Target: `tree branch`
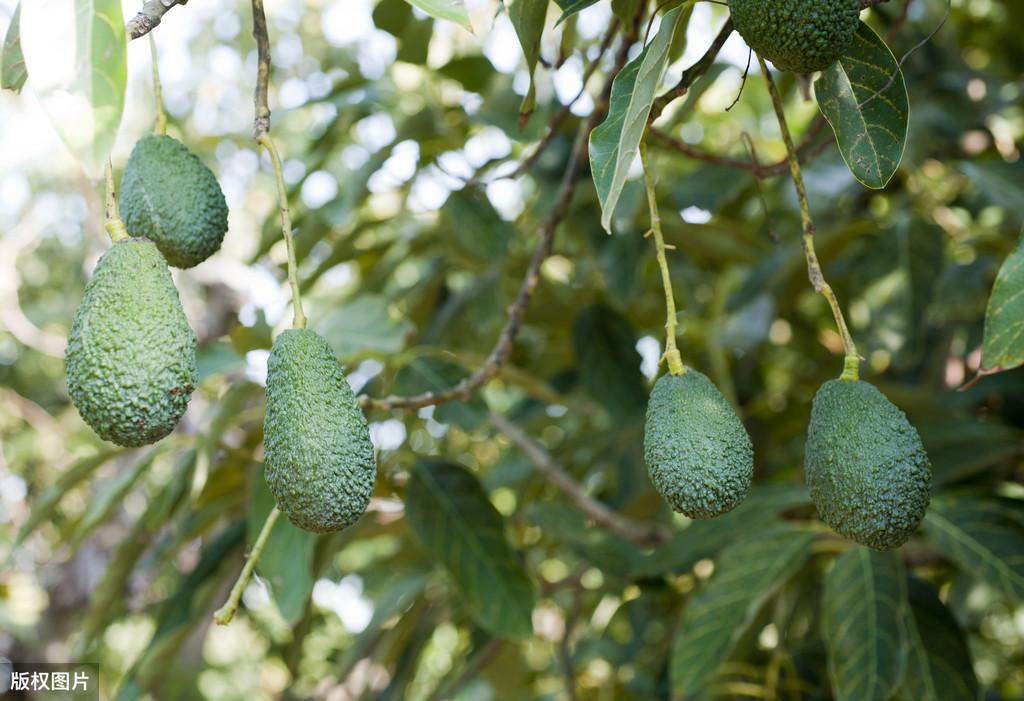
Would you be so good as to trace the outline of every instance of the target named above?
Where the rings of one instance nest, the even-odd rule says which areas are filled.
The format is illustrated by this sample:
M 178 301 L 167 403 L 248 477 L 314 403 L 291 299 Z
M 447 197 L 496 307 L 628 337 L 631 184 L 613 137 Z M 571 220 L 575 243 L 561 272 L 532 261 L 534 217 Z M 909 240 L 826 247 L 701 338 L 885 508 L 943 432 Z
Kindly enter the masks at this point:
M 704 55 L 695 64 L 683 71 L 682 75 L 676 85 L 660 96 L 653 103 L 647 123 L 651 124 L 658 119 L 667 105 L 676 99 L 685 95 L 694 82 L 708 71 L 713 64 L 722 47 L 733 31 L 733 24 L 731 19 L 725 22 L 712 44 Z
M 185 5 L 189 0 L 146 0 L 141 11 L 133 18 L 126 23 L 126 32 L 130 40 L 138 39 L 146 35 L 161 23 L 163 17 L 169 10 L 178 5 Z
M 527 435 L 517 426 L 501 415 L 494 413 L 490 414 L 490 423 L 523 452 L 536 469 L 540 472 L 571 500 L 599 526 L 634 543 L 647 546 L 657 545 L 666 541 L 670 535 L 669 529 L 658 525 L 639 523 L 622 516 L 605 505 L 589 496 L 570 474 L 557 464 L 545 448 Z

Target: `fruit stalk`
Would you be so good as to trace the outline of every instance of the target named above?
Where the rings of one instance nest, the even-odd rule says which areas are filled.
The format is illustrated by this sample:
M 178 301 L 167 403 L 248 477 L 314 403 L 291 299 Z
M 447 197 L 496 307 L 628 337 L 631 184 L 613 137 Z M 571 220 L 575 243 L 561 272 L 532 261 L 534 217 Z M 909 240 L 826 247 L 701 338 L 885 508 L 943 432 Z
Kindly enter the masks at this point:
M 657 258 L 661 274 L 666 304 L 666 350 L 663 356 L 672 375 L 679 376 L 685 374 L 686 369 L 676 343 L 677 329 L 677 314 L 666 252 L 667 248 L 663 236 L 660 215 L 657 205 L 655 187 L 645 142 L 642 140 L 639 147 L 644 176 L 644 180 L 651 220 L 651 232 L 655 241 Z
M 219 625 L 226 625 L 231 621 L 238 608 L 241 596 L 251 576 L 253 570 L 260 557 L 280 513 L 279 509 L 275 506 L 270 512 L 263 525 L 252 550 L 224 605 L 214 613 L 214 621 Z
M 106 198 L 105 203 L 105 227 L 112 242 L 116 243 L 128 236 L 124 223 L 120 216 L 117 200 L 113 174 L 112 164 L 109 158 L 105 169 Z
M 811 216 L 810 207 L 797 152 L 785 117 L 782 99 L 764 59 L 758 55 L 758 61 L 765 79 L 786 149 L 791 176 L 798 198 L 803 226 L 802 242 L 808 269 L 808 275 L 813 288 L 827 300 L 830 307 L 843 343 L 844 353 L 844 369 L 840 379 L 856 381 L 859 377 L 859 367 L 860 357 L 835 294 L 825 279 L 814 248 L 815 225 Z
M 149 41 L 151 57 L 153 88 L 153 93 L 156 114 L 155 118 L 154 133 L 161 135 L 166 135 L 167 131 L 167 116 L 164 107 L 162 97 L 162 86 L 159 75 L 158 58 L 155 40 L 152 34 L 149 34 Z
M 292 233 L 292 223 L 288 204 L 287 193 L 283 177 L 281 159 L 274 143 L 268 134 L 264 133 L 258 137 L 258 143 L 266 149 L 271 159 L 275 175 L 279 204 L 279 210 L 283 237 L 286 243 L 287 255 L 288 278 L 291 289 L 294 313 L 293 328 L 306 328 L 306 317 L 303 311 L 298 276 L 294 241 Z

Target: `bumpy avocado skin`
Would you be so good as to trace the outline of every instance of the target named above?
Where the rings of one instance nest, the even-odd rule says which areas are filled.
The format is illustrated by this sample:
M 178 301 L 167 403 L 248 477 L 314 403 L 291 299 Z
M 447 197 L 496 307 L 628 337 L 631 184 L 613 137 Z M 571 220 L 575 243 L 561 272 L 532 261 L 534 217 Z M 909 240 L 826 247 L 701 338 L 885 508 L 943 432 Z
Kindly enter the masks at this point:
M 149 135 L 139 140 L 132 151 L 122 177 L 119 207 L 127 229 L 132 236 L 153 239 L 171 266 L 189 268 L 202 262 L 219 249 L 228 227 L 228 210 L 223 193 L 214 174 L 180 142 L 166 135 Z
M 862 381 L 832 380 L 821 386 L 814 399 L 805 452 L 806 477 L 812 498 L 823 521 L 838 533 L 866 546 L 880 550 L 898 547 L 907 541 L 924 517 L 929 501 L 931 481 L 930 463 L 918 434 L 902 412 L 871 384 Z
M 807 74 L 826 69 L 837 60 L 851 43 L 859 25 L 860 0 L 729 0 L 731 15 L 736 28 L 750 47 L 781 70 Z
M 659 379 L 652 390 L 648 405 L 644 441 L 645 459 L 650 477 L 657 490 L 674 510 L 694 519 L 709 519 L 730 511 L 745 498 L 751 485 L 753 469 L 753 449 L 747 432 L 730 404 L 704 374 L 688 368 L 682 376 L 666 375 Z
M 65 354 L 69 395 L 84 420 L 104 439 L 128 448 L 154 443 L 172 432 L 185 410 L 197 380 L 196 355 L 196 335 L 188 324 L 166 262 L 153 242 L 142 239 L 124 239 L 114 244 L 99 261 L 73 321 Z
M 279 507 L 297 527 L 319 533 L 338 531 L 355 522 L 365 511 L 373 490 L 376 474 L 375 451 L 370 439 L 367 422 L 346 379 L 341 366 L 326 340 L 309 329 L 285 330 L 276 338 L 268 361 L 267 400 L 264 430 L 265 477 Z

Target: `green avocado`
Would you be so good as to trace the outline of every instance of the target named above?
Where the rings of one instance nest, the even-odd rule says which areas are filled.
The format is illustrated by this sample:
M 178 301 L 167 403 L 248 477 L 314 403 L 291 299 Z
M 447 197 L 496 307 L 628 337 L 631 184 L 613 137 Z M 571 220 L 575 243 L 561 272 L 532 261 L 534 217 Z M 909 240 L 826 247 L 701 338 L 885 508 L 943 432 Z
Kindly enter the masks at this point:
M 228 210 L 223 193 L 214 174 L 178 140 L 164 135 L 149 135 L 139 140 L 133 149 L 123 174 L 119 202 L 120 212 L 130 235 L 152 239 L 171 265 L 180 268 L 190 268 L 204 261 L 219 249 L 228 227 Z
M 265 479 L 280 508 L 297 527 L 317 533 L 338 531 L 355 522 L 367 508 L 373 490 L 376 474 L 376 459 L 366 420 L 346 379 L 342 367 L 326 340 L 311 330 L 291 329 L 281 333 L 274 341 L 268 362 L 266 411 L 264 429 Z
M 931 476 L 929 460 L 918 434 L 902 412 L 871 384 L 861 381 L 831 380 L 820 388 L 814 399 L 805 452 L 806 476 L 812 499 L 823 521 L 838 533 L 866 546 L 880 550 L 898 547 L 907 541 L 924 517 L 929 501 Z
M 666 375 L 659 379 L 652 390 L 648 404 L 644 440 L 645 459 L 653 485 L 674 510 L 694 519 L 712 518 L 730 511 L 745 498 L 751 485 L 753 469 L 753 452 L 749 436 L 731 405 L 705 375 L 688 368 L 682 376 Z
M 729 0 L 731 16 L 737 30 L 751 48 L 781 70 L 807 74 L 826 69 L 839 58 L 851 44 L 859 24 L 860 0 Z
M 127 238 L 115 243 L 101 258 L 87 287 L 69 333 L 66 357 L 68 387 L 72 401 L 85 421 L 104 439 L 128 448 L 154 443 L 170 433 L 183 415 L 197 381 L 196 336 L 187 321 L 165 259 L 151 240 Z

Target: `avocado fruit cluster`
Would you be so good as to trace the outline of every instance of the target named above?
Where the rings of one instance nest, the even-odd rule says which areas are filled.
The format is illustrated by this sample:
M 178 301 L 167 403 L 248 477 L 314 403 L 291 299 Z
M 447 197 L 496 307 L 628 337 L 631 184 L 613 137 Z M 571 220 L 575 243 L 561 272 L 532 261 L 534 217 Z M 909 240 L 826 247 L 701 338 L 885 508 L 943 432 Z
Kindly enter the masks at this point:
M 693 369 L 688 369 L 681 375 L 665 375 L 657 381 L 651 393 L 647 411 L 644 440 L 645 461 L 652 481 L 657 490 L 674 510 L 694 519 L 708 519 L 724 514 L 737 506 L 746 496 L 751 486 L 753 471 L 753 452 L 750 438 L 731 405 L 705 375 Z
M 864 381 L 839 379 L 824 383 L 814 398 L 805 452 L 806 477 L 811 496 L 822 520 L 838 533 L 868 547 L 880 550 L 898 547 L 907 541 L 924 517 L 929 501 L 931 476 L 929 460 L 918 434 L 905 415 L 874 386 Z
M 297 527 L 317 533 L 338 531 L 355 522 L 365 510 L 372 494 L 376 473 L 375 451 L 370 439 L 367 422 L 346 379 L 341 365 L 325 339 L 309 329 L 290 329 L 281 333 L 274 341 L 268 362 L 266 411 L 264 428 L 265 478 L 278 506 Z
M 762 57 L 770 61 L 780 70 L 806 74 L 826 69 L 836 61 L 851 44 L 859 24 L 860 0 L 729 0 L 730 13 L 735 27 L 748 45 Z
M 133 148 L 122 177 L 119 207 L 127 229 L 131 235 L 153 240 L 170 265 L 180 268 L 189 268 L 197 265 L 219 250 L 228 227 L 228 210 L 224 195 L 214 174 L 203 162 L 176 139 L 165 135 L 148 135 L 139 140 Z
M 188 323 L 165 260 L 153 242 L 139 238 L 126 238 L 117 242 L 100 258 L 72 324 L 65 356 L 69 393 L 82 418 L 104 439 L 128 448 L 154 443 L 169 434 L 182 417 L 197 381 L 196 336 Z

